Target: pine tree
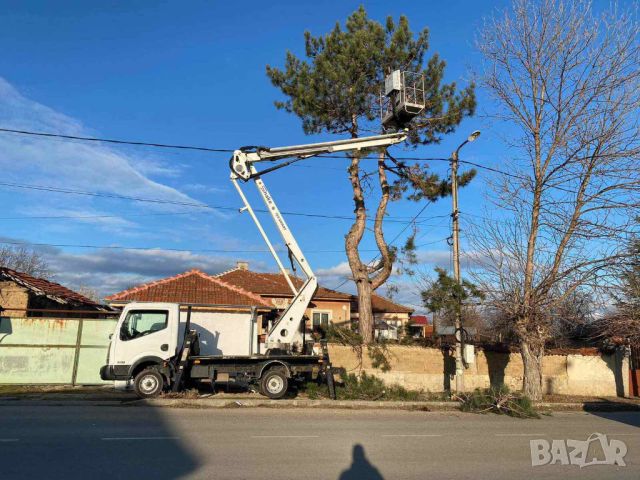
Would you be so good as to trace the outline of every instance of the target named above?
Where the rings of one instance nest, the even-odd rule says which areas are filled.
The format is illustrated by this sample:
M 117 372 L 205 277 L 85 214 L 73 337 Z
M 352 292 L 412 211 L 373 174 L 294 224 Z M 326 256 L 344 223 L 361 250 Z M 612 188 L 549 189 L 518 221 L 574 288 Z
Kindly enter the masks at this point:
M 287 99 L 275 102 L 276 107 L 297 115 L 306 134 L 328 133 L 349 135 L 353 138 L 366 134 L 379 133 L 379 96 L 385 75 L 396 69 L 424 74 L 427 106 L 410 128 L 408 142 L 414 145 L 438 143 L 444 135 L 452 133 L 464 118 L 473 114 L 475 107 L 474 84 L 460 90 L 455 83 L 443 83 L 445 63 L 436 53 L 426 60 L 430 34 L 426 28 L 414 35 L 405 16 L 401 16 L 396 24 L 390 16 L 384 25 L 368 17 L 362 6 L 349 16 L 343 29 L 339 23 L 327 35 L 316 37 L 305 31 L 305 60 L 287 52 L 284 70 L 267 66 L 267 75 Z M 431 172 L 427 164 L 408 164 L 380 155 L 376 173 L 381 195 L 374 215 L 374 235 L 380 258 L 373 264 L 363 261 L 358 249 L 364 235 L 367 217 L 368 182 L 360 167 L 364 153 L 352 154 L 348 174 L 353 192 L 355 219 L 345 239 L 346 253 L 358 293 L 359 307 L 359 329 L 366 344 L 372 341 L 374 325 L 370 295 L 385 282 L 391 274 L 396 251 L 384 238 L 383 222 L 388 202 L 405 197 L 415 201 L 423 199 L 433 200 L 450 194 L 450 183 Z M 470 171 L 462 175 L 459 181 L 462 186 L 470 182 L 476 172 Z

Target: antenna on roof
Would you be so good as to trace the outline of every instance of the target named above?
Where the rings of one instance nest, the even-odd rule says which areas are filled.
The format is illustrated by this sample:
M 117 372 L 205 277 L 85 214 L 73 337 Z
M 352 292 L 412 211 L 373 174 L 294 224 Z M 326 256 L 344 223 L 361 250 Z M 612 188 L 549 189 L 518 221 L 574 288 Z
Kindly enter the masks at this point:
M 392 129 L 397 130 L 405 128 L 407 124 L 424 110 L 426 104 L 425 99 L 424 74 L 414 72 L 395 70 L 388 75 L 385 79 L 384 90 L 380 97 L 381 107 L 381 119 L 383 128 L 386 130 Z

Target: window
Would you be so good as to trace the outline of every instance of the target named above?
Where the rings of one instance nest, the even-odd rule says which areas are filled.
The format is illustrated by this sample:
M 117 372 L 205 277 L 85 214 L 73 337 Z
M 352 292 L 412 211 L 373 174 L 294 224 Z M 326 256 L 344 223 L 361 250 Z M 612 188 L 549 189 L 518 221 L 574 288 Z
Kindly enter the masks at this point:
M 312 315 L 312 320 L 313 324 L 312 326 L 314 331 L 319 330 L 324 330 L 328 329 L 331 312 L 329 311 L 314 311 Z
M 127 316 L 120 329 L 120 339 L 124 341 L 132 340 L 165 329 L 168 321 L 168 311 L 141 311 L 137 310 L 128 312 Z

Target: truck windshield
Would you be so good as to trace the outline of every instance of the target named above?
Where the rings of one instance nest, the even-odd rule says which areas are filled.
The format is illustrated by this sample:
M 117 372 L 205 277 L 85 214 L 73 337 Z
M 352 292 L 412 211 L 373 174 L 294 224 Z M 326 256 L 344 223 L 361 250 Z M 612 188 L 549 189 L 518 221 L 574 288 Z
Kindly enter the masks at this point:
M 126 341 L 141 337 L 163 329 L 167 327 L 168 311 L 144 311 L 136 310 L 128 312 L 127 316 L 120 329 L 120 339 Z

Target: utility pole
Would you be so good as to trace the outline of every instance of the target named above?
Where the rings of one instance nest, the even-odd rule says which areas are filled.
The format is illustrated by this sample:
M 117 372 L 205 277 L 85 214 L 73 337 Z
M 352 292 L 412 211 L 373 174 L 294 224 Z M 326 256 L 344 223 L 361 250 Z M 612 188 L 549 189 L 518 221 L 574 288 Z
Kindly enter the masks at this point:
M 452 154 L 450 159 L 451 165 L 452 199 L 452 223 L 453 230 L 452 234 L 454 279 L 459 287 L 457 291 L 461 292 L 460 259 L 459 236 L 458 183 L 457 175 L 459 160 L 459 152 L 463 146 L 479 137 L 481 131 L 474 131 Z M 461 299 L 458 295 L 455 311 L 455 360 L 456 366 L 455 383 L 456 392 L 460 392 L 464 391 L 464 369 L 462 353 L 462 336 Z

